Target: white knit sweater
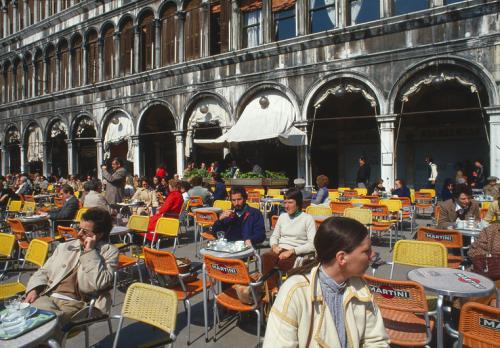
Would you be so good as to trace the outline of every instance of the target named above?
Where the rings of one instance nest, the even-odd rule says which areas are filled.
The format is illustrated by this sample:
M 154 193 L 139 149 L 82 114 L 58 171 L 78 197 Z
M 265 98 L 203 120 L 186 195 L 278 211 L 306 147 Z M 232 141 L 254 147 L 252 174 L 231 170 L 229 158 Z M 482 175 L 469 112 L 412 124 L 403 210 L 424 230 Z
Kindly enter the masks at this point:
M 315 251 L 313 242 L 316 232 L 316 227 L 314 219 L 312 216 L 306 213 L 302 213 L 298 216 L 292 218 L 286 213 L 282 213 L 279 217 L 274 230 L 270 238 L 270 242 L 271 246 L 276 244 L 280 247 L 288 250 L 294 248 L 296 255 L 304 255 Z

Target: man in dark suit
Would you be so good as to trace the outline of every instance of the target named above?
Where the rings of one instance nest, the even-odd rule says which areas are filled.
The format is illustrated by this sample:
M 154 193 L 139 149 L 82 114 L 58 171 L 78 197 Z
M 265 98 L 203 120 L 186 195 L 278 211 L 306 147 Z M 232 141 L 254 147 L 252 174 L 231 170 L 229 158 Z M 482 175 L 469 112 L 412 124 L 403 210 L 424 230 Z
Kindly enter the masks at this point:
M 61 192 L 64 199 L 64 203 L 62 207 L 53 209 L 49 212 L 49 216 L 51 220 L 57 223 L 58 220 L 67 220 L 69 224 L 69 220 L 73 220 L 75 217 L 79 208 L 79 204 L 78 200 L 74 195 L 74 191 L 72 187 L 66 184 L 62 186 Z
M 471 218 L 479 222 L 480 218 L 480 211 L 478 203 L 472 199 L 472 193 L 470 188 L 464 184 L 457 184 L 454 189 L 452 199 L 445 201 L 440 204 L 441 208 L 440 216 L 438 222 L 438 228 L 444 229 L 454 225 L 457 220 L 467 220 Z

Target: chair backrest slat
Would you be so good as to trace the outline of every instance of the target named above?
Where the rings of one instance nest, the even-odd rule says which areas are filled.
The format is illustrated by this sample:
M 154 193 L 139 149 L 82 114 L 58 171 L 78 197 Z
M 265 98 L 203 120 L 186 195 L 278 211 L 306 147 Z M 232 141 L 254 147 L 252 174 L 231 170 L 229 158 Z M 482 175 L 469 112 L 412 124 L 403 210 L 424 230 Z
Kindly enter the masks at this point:
M 306 213 L 313 215 L 324 216 L 328 216 L 332 215 L 332 211 L 330 207 L 328 206 L 313 206 L 311 205 L 306 208 Z
M 421 241 L 425 241 L 438 242 L 442 244 L 448 248 L 459 248 L 463 247 L 463 237 L 461 233 L 457 231 L 452 230 L 448 230 L 425 227 L 420 227 L 417 231 L 417 240 Z
M 365 225 L 368 225 L 372 223 L 372 213 L 369 209 L 355 208 L 346 208 L 344 212 L 344 216 L 356 220 L 361 223 Z
M 176 258 L 173 254 L 167 251 L 153 249 L 148 247 L 144 247 L 144 253 L 145 263 L 150 272 L 162 275 L 176 276 L 180 273 L 177 265 Z
M 448 254 L 447 250 L 443 244 L 435 242 L 431 242 L 408 240 L 401 240 L 396 242 L 393 253 L 393 262 L 396 264 L 401 264 L 410 266 L 425 267 L 447 267 L 447 262 Z
M 177 237 L 180 223 L 178 219 L 161 217 L 163 218 L 158 219 L 155 229 L 156 234 L 158 235 L 170 237 Z
M 7 257 L 11 257 L 15 242 L 15 237 L 13 234 L 1 233 L 0 234 L 0 256 Z
M 149 216 L 137 215 L 131 215 L 128 220 L 127 227 L 132 230 L 138 232 L 147 232 L 148 230 L 149 220 Z
M 213 207 L 222 209 L 223 210 L 229 210 L 232 208 L 232 204 L 231 201 L 221 200 L 217 200 L 213 202 Z
M 234 284 L 248 285 L 251 281 L 247 268 L 245 264 L 242 260 L 234 259 L 226 259 L 218 258 L 208 255 L 204 255 L 204 261 L 205 265 L 208 276 L 223 283 Z
M 500 340 L 500 309 L 474 302 L 468 302 L 461 308 L 459 327 L 460 339 L 463 340 L 463 347 L 498 347 Z
M 30 243 L 26 253 L 25 260 L 40 267 L 42 267 L 46 260 L 48 255 L 49 247 L 48 243 L 40 240 L 34 239 Z
M 215 223 L 218 219 L 218 217 L 216 213 L 211 211 L 195 211 L 195 219 L 197 223 L 204 224 L 211 224 Z
M 189 204 L 190 208 L 202 207 L 204 203 L 203 202 L 203 198 L 200 196 L 192 196 L 190 197 L 189 198 Z

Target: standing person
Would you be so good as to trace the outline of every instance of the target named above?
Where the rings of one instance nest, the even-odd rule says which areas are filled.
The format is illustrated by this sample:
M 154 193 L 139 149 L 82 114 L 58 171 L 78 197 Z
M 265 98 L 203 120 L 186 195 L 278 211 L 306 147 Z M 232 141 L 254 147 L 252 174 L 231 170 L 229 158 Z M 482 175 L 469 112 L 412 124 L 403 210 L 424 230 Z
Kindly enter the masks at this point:
M 432 158 L 431 157 L 427 157 L 426 156 L 425 161 L 428 166 L 428 183 L 427 188 L 435 189 L 436 182 L 438 175 L 438 168 L 437 164 L 434 163 Z
M 370 180 L 371 170 L 369 164 L 366 163 L 366 158 L 362 156 L 359 159 L 359 166 L 356 179 L 356 184 L 358 188 L 368 188 L 369 178 Z
M 303 199 L 301 192 L 297 188 L 292 188 L 285 193 L 284 202 L 286 213 L 281 214 L 278 219 L 270 239 L 271 250 L 262 255 L 262 264 L 263 274 L 270 272 L 273 268 L 278 267 L 282 272 L 287 272 L 296 265 L 301 265 L 305 256 L 314 252 L 314 238 L 316 231 L 316 225 L 313 217 L 302 211 Z M 269 278 L 268 288 L 272 289 L 277 286 L 277 276 Z
M 123 166 L 123 161 L 116 156 L 112 161 L 112 173 L 109 172 L 106 165 L 102 165 L 102 176 L 107 182 L 106 186 L 105 197 L 109 204 L 114 204 L 122 202 L 124 195 L 125 180 L 128 175 L 127 171 Z
M 227 197 L 227 192 L 225 183 L 220 174 L 216 172 L 213 172 L 212 175 L 215 185 L 213 196 L 214 201 L 215 200 L 225 200 Z
M 472 179 L 471 186 L 475 188 L 480 189 L 485 185 L 486 181 L 485 171 L 484 166 L 481 160 L 476 160 L 474 163 L 474 169 L 472 173 Z
M 354 347 L 389 347 L 389 339 L 385 329 L 381 312 L 375 303 L 368 287 L 362 278 L 374 254 L 371 248 L 371 241 L 366 227 L 355 220 L 342 217 L 331 217 L 324 221 L 319 228 L 313 240 L 317 255 L 317 260 L 293 271 L 287 280 L 280 289 L 269 316 L 263 348 L 300 347 L 335 347 L 339 348 Z

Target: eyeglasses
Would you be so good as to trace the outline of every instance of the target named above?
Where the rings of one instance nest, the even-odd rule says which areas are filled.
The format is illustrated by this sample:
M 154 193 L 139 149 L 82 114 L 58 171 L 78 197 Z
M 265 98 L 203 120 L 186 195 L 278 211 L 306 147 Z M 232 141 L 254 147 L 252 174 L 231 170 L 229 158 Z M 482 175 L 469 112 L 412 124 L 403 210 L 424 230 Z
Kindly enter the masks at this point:
M 91 231 L 88 230 L 83 228 L 79 228 L 79 232 L 82 232 L 84 235 L 92 237 L 90 236 L 92 236 L 96 234 L 95 232 Z

